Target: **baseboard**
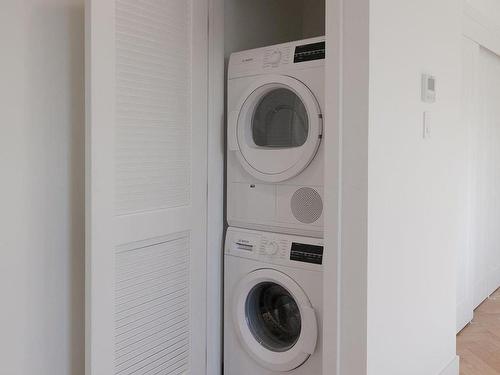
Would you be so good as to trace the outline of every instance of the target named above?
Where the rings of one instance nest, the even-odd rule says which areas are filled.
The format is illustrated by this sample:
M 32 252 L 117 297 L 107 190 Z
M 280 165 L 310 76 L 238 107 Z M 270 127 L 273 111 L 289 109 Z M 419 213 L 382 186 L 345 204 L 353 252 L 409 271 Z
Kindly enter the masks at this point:
M 459 375 L 459 358 L 457 355 L 439 375 Z

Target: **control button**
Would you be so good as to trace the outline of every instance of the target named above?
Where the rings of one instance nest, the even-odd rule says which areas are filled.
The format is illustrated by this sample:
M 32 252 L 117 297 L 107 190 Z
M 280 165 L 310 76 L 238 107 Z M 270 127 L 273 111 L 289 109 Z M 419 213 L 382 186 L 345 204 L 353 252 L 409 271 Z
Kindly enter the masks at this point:
M 270 54 L 268 62 L 269 61 L 272 64 L 277 64 L 280 62 L 282 55 L 281 57 L 281 53 L 279 50 L 275 50 Z
M 278 252 L 279 248 L 278 244 L 276 242 L 272 241 L 271 241 L 269 242 L 268 242 L 265 248 L 265 251 L 267 255 L 274 255 Z

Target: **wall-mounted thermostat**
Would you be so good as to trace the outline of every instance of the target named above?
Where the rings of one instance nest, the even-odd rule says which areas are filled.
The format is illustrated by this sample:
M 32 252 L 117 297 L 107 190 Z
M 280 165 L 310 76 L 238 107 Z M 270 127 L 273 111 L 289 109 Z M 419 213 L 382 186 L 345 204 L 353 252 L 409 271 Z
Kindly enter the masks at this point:
M 422 77 L 422 101 L 426 103 L 434 103 L 436 100 L 436 79 L 433 75 L 423 74 Z

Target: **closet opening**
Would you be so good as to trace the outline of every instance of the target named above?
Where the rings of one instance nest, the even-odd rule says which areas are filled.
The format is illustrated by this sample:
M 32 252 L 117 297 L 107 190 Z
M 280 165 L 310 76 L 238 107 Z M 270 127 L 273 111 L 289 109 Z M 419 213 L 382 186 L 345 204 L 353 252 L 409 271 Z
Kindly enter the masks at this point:
M 325 38 L 325 0 L 222 0 L 216 10 L 223 43 L 214 36 L 217 51 L 223 50 L 216 63 L 225 65 L 218 75 L 223 102 L 215 95 L 212 99 L 221 112 L 224 143 L 223 196 L 223 250 L 221 263 L 222 307 L 222 361 L 225 372 L 247 375 L 268 371 L 295 374 L 322 373 L 323 279 L 324 154 L 325 68 L 326 43 Z

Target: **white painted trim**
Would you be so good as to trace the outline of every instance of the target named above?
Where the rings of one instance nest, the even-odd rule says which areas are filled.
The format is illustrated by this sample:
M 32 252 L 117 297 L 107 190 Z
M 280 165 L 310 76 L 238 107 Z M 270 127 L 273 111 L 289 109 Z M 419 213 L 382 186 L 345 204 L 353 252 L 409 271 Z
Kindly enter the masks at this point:
M 478 76 L 478 69 L 480 46 L 476 42 L 465 36 L 462 39 L 462 112 L 461 117 L 464 122 L 469 142 L 465 151 L 467 160 L 466 171 L 468 178 L 466 208 L 468 213 L 467 224 L 466 242 L 463 256 L 465 257 L 465 271 L 457 275 L 457 280 L 462 279 L 457 282 L 457 288 L 465 288 L 462 294 L 457 292 L 457 296 L 464 295 L 463 300 L 457 300 L 457 320 L 456 329 L 457 333 L 465 327 L 473 318 L 473 280 L 472 254 L 471 229 L 474 219 L 470 213 L 472 208 L 474 185 L 472 178 L 472 160 L 474 160 L 474 153 L 471 141 L 473 138 L 473 130 L 474 122 L 477 118 Z
M 190 296 L 191 303 L 190 312 L 190 331 L 191 335 L 189 372 L 196 374 L 207 374 L 208 324 L 208 287 L 207 283 L 208 275 L 207 265 L 208 259 L 208 172 L 207 165 L 203 166 L 208 154 L 208 147 L 209 85 L 208 77 L 209 37 L 208 33 L 209 21 L 209 0 L 191 0 L 191 41 L 192 45 L 191 58 L 191 109 L 192 135 L 195 131 L 198 136 L 192 136 L 191 163 L 191 205 L 196 211 L 191 208 L 192 217 L 190 223 L 192 249 L 203 249 L 200 253 L 192 256 L 190 260 L 192 270 L 199 271 L 198 275 L 191 273 Z
M 336 286 L 331 288 L 324 288 L 323 293 L 323 342 L 323 369 L 331 369 L 331 375 L 340 375 L 339 363 L 340 339 L 339 341 L 340 323 L 339 304 L 340 264 L 339 260 L 340 234 L 338 229 L 340 225 L 340 155 L 341 135 L 340 131 L 341 117 L 341 86 L 340 75 L 342 64 L 342 12 L 343 0 L 326 0 L 326 32 L 325 39 L 326 43 L 325 82 L 332 82 L 332 85 L 325 85 L 324 132 L 325 146 L 324 198 L 325 202 L 324 209 L 324 237 L 325 247 L 323 281 L 323 285 Z M 329 145 L 339 145 L 337 150 L 332 149 Z
M 324 344 L 323 368 L 334 369 L 336 374 L 367 374 L 367 258 L 368 156 L 369 89 L 369 18 L 370 0 L 327 0 L 327 29 L 326 34 L 327 56 L 326 62 L 325 131 L 325 212 L 325 245 L 324 285 L 332 286 L 324 289 L 324 316 L 330 317 L 324 321 Z M 349 81 L 349 85 L 342 84 Z
M 464 14 L 463 21 L 463 34 L 467 37 L 495 53 L 500 55 L 500 22 L 499 22 L 485 14 L 480 10 L 468 3 L 465 3 L 463 13 Z
M 222 314 L 223 262 L 224 220 L 223 216 L 224 204 L 224 136 L 225 132 L 224 111 L 224 0 L 209 0 L 209 40 L 208 73 L 209 77 L 208 98 L 208 179 L 207 238 L 207 365 L 206 375 L 220 375 L 222 371 L 223 354 L 222 349 Z
M 459 356 L 455 356 L 455 358 L 446 366 L 444 370 L 439 373 L 439 375 L 459 375 Z
M 114 147 L 114 108 L 108 104 L 114 102 L 114 84 L 110 83 L 115 74 L 115 52 L 108 47 L 114 45 L 114 1 L 86 0 L 85 40 L 86 48 L 86 147 L 86 227 L 85 231 L 86 243 L 86 288 L 85 293 L 86 359 L 85 374 L 90 375 L 114 373 L 114 297 L 114 250 L 115 242 L 110 230 L 113 226 L 113 217 L 108 213 L 113 212 L 114 192 L 114 175 L 112 165 L 108 162 L 110 153 Z M 101 249 L 111 249 L 108 251 L 98 251 Z

